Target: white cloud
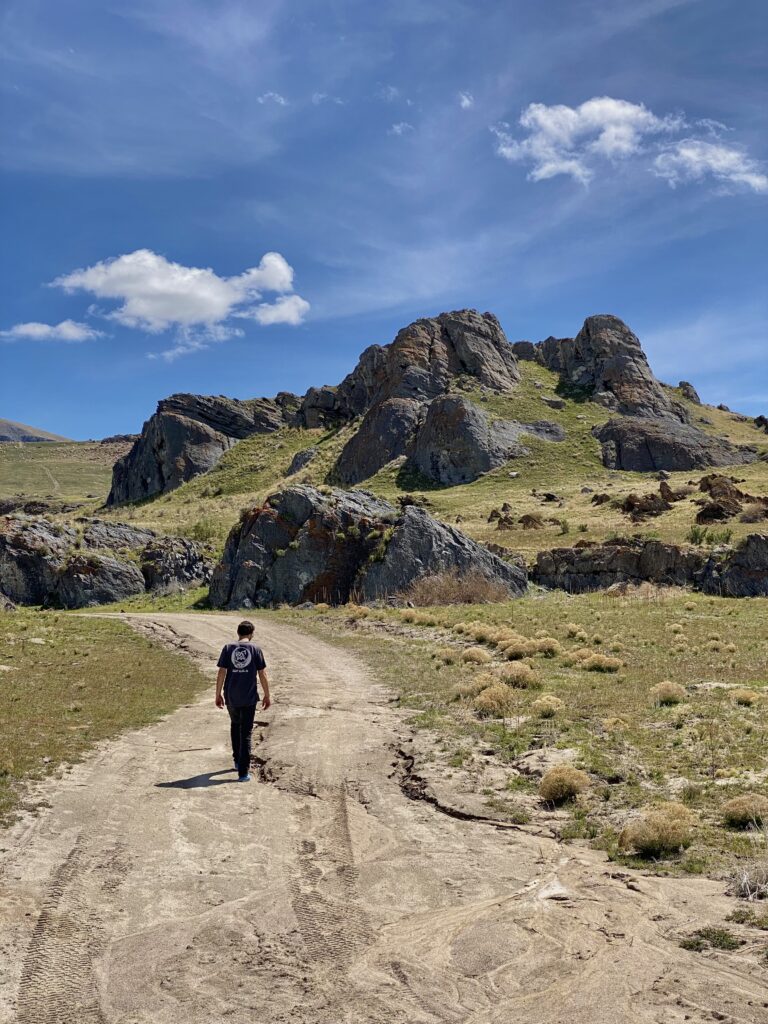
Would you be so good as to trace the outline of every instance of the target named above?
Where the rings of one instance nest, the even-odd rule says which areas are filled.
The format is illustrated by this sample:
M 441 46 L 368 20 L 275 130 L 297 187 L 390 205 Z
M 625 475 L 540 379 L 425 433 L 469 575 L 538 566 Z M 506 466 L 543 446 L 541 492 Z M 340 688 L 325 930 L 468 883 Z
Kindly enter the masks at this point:
M 232 277 L 221 277 L 209 268 L 188 267 L 168 260 L 148 249 L 143 249 L 100 262 L 55 279 L 52 284 L 69 292 L 84 291 L 102 299 L 113 299 L 122 303 L 106 316 L 126 326 L 159 333 L 173 326 L 207 328 L 219 325 L 235 312 L 241 312 L 262 297 L 262 292 L 289 293 L 293 287 L 293 270 L 281 254 L 272 252 L 265 254 L 258 265 Z
M 284 107 L 288 105 L 288 101 L 285 97 L 278 93 L 273 91 L 269 91 L 257 97 L 257 102 L 262 105 L 269 103 Z
M 271 304 L 261 303 L 252 313 L 253 318 L 263 325 L 284 324 L 296 326 L 302 323 L 310 307 L 308 302 L 298 295 L 291 295 L 281 297 Z
M 467 92 L 459 92 L 459 104 L 462 109 L 466 110 L 474 106 L 474 98 L 472 94 Z
M 320 105 L 326 102 L 335 104 L 336 105 L 344 105 L 344 100 L 339 97 L 322 92 L 314 92 L 311 97 L 311 101 L 315 106 Z
M 401 136 L 409 132 L 414 131 L 414 126 L 407 122 L 398 122 L 391 126 L 387 134 L 397 136 Z
M 16 324 L 8 330 L 0 331 L 0 337 L 14 340 L 80 342 L 96 339 L 103 336 L 103 332 L 94 329 L 85 324 L 66 319 L 55 325 L 38 322 L 29 322 Z
M 528 133 L 526 138 L 517 141 L 508 131 L 508 124 L 492 129 L 498 138 L 497 153 L 505 159 L 530 163 L 532 168 L 528 176 L 530 180 L 541 181 L 564 173 L 585 184 L 593 177 L 592 165 L 601 159 L 620 160 L 640 152 L 647 137 L 678 130 L 682 124 L 681 118 L 675 116 L 659 118 L 642 105 L 607 97 L 595 97 L 574 108 L 564 105 L 531 104 L 524 110 L 519 123 Z
M 667 180 L 672 187 L 688 182 L 699 182 L 709 177 L 719 181 L 747 187 L 756 192 L 768 193 L 768 176 L 760 170 L 759 165 L 740 150 L 720 144 L 690 138 L 682 140 L 658 155 L 654 161 L 654 170 L 657 175 Z
M 383 85 L 377 90 L 377 97 L 387 102 L 392 102 L 400 97 L 400 90 L 393 85 Z

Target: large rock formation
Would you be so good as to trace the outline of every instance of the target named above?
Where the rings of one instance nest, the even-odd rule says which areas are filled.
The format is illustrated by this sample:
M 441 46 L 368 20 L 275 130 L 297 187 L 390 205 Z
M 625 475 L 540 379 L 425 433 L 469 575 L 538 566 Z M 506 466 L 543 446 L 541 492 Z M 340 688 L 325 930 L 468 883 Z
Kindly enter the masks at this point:
M 115 464 L 111 489 L 107 501 L 108 506 L 145 499 L 174 489 L 195 476 L 210 470 L 236 441 L 255 434 L 272 432 L 283 426 L 296 410 L 299 399 L 283 393 L 273 400 L 259 399 L 241 401 L 220 396 L 200 396 L 188 394 L 177 394 L 161 401 L 154 415 L 144 424 L 141 434 L 128 453 Z
M 416 436 L 411 455 L 411 460 L 416 469 L 431 480 L 446 485 L 455 485 L 473 481 L 480 475 L 513 459 L 529 453 L 522 440 L 524 433 L 553 441 L 562 441 L 566 435 L 559 425 L 545 421 L 526 424 L 501 419 L 493 420 L 481 409 L 461 396 L 448 395 L 432 401 L 427 408 L 426 417 Z
M 158 536 L 151 531 L 135 530 L 131 525 L 84 519 L 82 536 L 72 527 L 53 525 L 45 519 L 22 516 L 0 518 L 0 590 L 17 604 L 48 605 L 75 608 L 118 601 L 147 590 L 169 592 L 208 582 L 212 571 L 214 558 L 204 546 L 184 539 Z
M 751 462 L 757 458 L 757 450 L 733 445 L 725 439 L 707 434 L 697 428 L 671 417 L 660 419 L 645 419 L 639 416 L 611 418 L 605 425 L 594 428 L 593 432 L 602 445 L 603 462 L 606 468 L 642 472 L 658 470 L 689 470 Z
M 531 576 L 534 581 L 545 587 L 563 589 L 571 593 L 580 593 L 604 589 L 616 584 L 648 582 L 663 586 L 683 586 L 726 597 L 768 596 L 768 536 L 753 533 L 735 548 L 719 548 L 712 551 L 663 543 L 657 540 L 627 539 L 601 544 L 582 543 L 572 547 L 539 552 Z
M 308 486 L 293 486 L 270 498 L 264 506 L 245 514 L 228 538 L 221 563 L 215 568 L 209 596 L 214 607 L 247 607 L 311 601 L 345 602 L 351 598 L 369 600 L 396 594 L 424 574 L 448 570 L 475 571 L 506 586 L 513 597 L 523 593 L 527 584 L 524 571 L 500 559 L 454 528 L 438 522 L 421 509 L 411 505 L 400 510 L 364 491 L 331 491 L 327 494 Z

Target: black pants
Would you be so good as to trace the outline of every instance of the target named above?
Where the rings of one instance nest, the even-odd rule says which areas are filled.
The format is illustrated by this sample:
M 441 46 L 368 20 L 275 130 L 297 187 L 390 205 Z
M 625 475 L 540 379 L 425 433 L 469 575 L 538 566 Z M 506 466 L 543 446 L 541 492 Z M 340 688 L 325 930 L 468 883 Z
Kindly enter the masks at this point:
M 241 777 L 249 773 L 251 750 L 251 741 L 256 704 L 238 707 L 227 705 L 227 707 L 231 721 L 231 738 L 233 757 L 237 764 L 238 774 Z

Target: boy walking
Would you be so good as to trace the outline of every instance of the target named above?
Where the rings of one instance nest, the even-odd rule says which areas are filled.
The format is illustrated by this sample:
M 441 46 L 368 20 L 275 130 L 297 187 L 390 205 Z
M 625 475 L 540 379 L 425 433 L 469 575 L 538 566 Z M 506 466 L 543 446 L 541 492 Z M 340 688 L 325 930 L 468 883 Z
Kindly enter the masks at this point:
M 215 702 L 218 708 L 227 707 L 231 722 L 231 737 L 234 765 L 238 772 L 238 781 L 245 782 L 252 780 L 250 773 L 251 739 L 256 707 L 259 699 L 257 676 L 263 688 L 262 709 L 266 710 L 271 704 L 265 659 L 262 650 L 252 642 L 255 626 L 249 621 L 242 621 L 237 628 L 238 642 L 225 644 L 217 663 L 218 669 Z

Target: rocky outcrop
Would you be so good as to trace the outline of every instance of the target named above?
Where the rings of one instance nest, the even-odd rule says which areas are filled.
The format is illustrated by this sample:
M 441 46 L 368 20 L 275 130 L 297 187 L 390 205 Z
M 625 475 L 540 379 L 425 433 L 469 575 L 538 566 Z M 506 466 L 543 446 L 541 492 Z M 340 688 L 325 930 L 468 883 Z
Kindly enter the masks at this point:
M 221 563 L 215 568 L 209 596 L 214 607 L 270 606 L 284 602 L 327 601 L 336 604 L 350 599 L 369 600 L 394 595 L 425 574 L 448 570 L 473 570 L 506 586 L 512 596 L 523 594 L 526 584 L 525 574 L 519 567 L 509 565 L 454 528 L 434 520 L 425 510 L 411 504 L 400 510 L 364 491 L 322 491 L 306 486 L 293 486 L 270 498 L 264 506 L 247 513 L 229 535 Z
M 70 558 L 59 572 L 54 593 L 50 595 L 47 602 L 73 609 L 117 602 L 144 592 L 145 588 L 144 579 L 140 571 L 133 563 L 118 560 L 101 554 L 91 553 L 85 555 L 78 554 Z
M 690 470 L 716 466 L 723 466 L 754 461 L 757 456 L 755 449 L 736 446 L 724 439 L 710 435 L 690 425 L 670 417 L 662 419 L 648 419 L 636 417 L 611 418 L 605 425 L 594 428 L 593 433 L 601 443 L 603 463 L 607 468 L 643 472 L 663 470 Z
M 16 605 L 0 591 L 0 613 L 11 613 L 16 611 Z
M 107 505 L 115 505 L 142 500 L 174 489 L 195 476 L 210 470 L 236 441 L 255 434 L 272 432 L 280 428 L 295 412 L 298 402 L 295 396 L 279 395 L 275 400 L 259 399 L 241 401 L 220 396 L 203 396 L 179 393 L 161 401 L 155 414 L 144 424 L 141 434 L 128 453 L 115 464 Z
M 702 404 L 699 396 L 693 385 L 687 381 L 679 381 L 678 388 L 684 398 L 694 404 L 698 405 Z
M 121 600 L 147 590 L 173 591 L 208 582 L 214 562 L 211 554 L 203 545 L 180 538 L 160 537 L 150 531 L 136 530 L 128 524 L 110 523 L 100 520 L 86 520 L 82 536 L 69 526 L 54 526 L 45 519 L 14 516 L 0 520 L 0 590 L 17 604 L 58 606 L 66 608 L 78 608 Z
M 335 475 L 339 482 L 345 484 L 356 484 L 372 476 L 393 459 L 403 455 L 410 449 L 424 407 L 417 400 L 405 398 L 389 398 L 373 407 L 363 419 L 359 428 L 343 449 L 337 462 Z
M 602 544 L 582 543 L 570 548 L 562 548 L 539 552 L 531 576 L 532 580 L 545 587 L 562 589 L 572 593 L 590 592 L 625 583 L 636 584 L 647 582 L 663 586 L 680 586 L 728 597 L 768 596 L 768 537 L 760 534 L 749 535 L 737 548 L 719 548 L 708 552 L 698 548 L 687 548 L 654 540 L 628 539 Z
M 313 446 L 296 452 L 292 459 L 286 472 L 286 476 L 293 476 L 305 468 L 313 462 L 318 453 L 318 449 Z
M 430 480 L 445 485 L 455 485 L 469 482 L 512 459 L 529 454 L 522 437 L 527 434 L 555 441 L 562 441 L 566 434 L 558 424 L 542 421 L 532 424 L 525 424 L 501 419 L 493 420 L 481 409 L 462 396 L 448 395 L 434 400 L 429 404 L 424 422 L 417 434 L 411 454 L 411 461 L 415 468 Z

